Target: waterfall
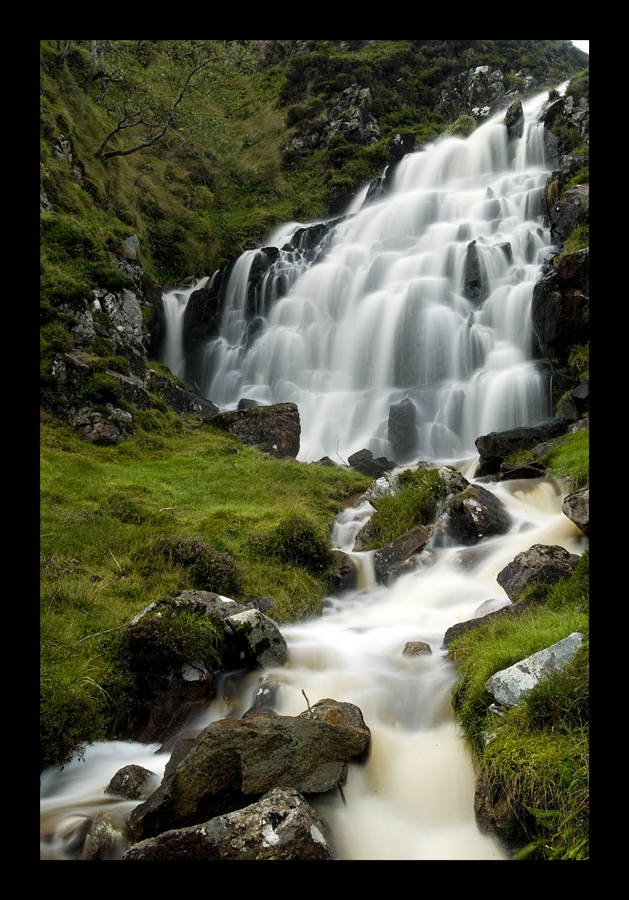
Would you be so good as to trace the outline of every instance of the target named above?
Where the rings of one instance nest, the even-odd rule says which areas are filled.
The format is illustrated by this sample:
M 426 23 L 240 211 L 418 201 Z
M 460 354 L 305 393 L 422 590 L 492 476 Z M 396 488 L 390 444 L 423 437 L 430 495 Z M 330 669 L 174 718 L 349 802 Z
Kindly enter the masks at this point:
M 302 460 L 367 448 L 377 455 L 390 455 L 389 406 L 408 398 L 416 409 L 415 454 L 439 460 L 474 456 L 474 439 L 485 432 L 538 422 L 549 416 L 547 393 L 533 357 L 530 311 L 532 290 L 551 242 L 542 221 L 540 201 L 548 173 L 538 119 L 545 93 L 523 104 L 527 121 L 521 138 L 510 145 L 499 117 L 486 123 L 466 140 L 449 137 L 401 160 L 390 195 L 370 206 L 356 202 L 309 253 L 297 242 L 278 253 L 251 296 L 250 273 L 257 251 L 246 251 L 234 267 L 227 287 L 220 335 L 205 346 L 204 396 L 228 407 L 244 396 L 264 403 L 296 401 L 302 418 Z M 310 799 L 328 825 L 337 858 L 350 860 L 505 859 L 496 841 L 480 833 L 474 819 L 474 767 L 469 748 L 455 725 L 450 693 L 457 671 L 441 646 L 446 628 L 510 603 L 495 576 L 518 554 L 536 543 L 557 544 L 581 554 L 587 541 L 561 510 L 568 480 L 537 479 L 485 485 L 506 505 L 513 523 L 507 535 L 483 540 L 480 548 L 429 547 L 421 565 L 386 588 L 376 583 L 369 553 L 354 553 L 360 572 L 359 589 L 326 599 L 323 615 L 318 620 L 281 627 L 289 649 L 288 665 L 264 673 L 280 684 L 276 706 L 279 715 L 296 715 L 322 698 L 358 704 L 373 737 L 368 761 L 350 764 L 343 802 L 337 791 Z M 42 857 L 77 859 L 90 820 L 105 807 L 122 821 L 137 803 L 108 797 L 103 790 L 120 766 L 135 762 L 161 775 L 169 757 L 156 746 L 109 741 L 91 746 L 62 770 L 47 770 L 41 777 Z M 188 728 L 202 727 L 225 716 L 240 716 L 251 705 L 259 672 L 240 676 L 228 705 L 221 694 Z M 179 324 L 189 293 L 179 291 L 165 298 L 169 318 L 168 363 L 180 378 L 186 369 Z M 331 547 L 351 553 L 355 536 L 373 510 L 368 501 L 339 515 L 331 539 Z M 270 235 L 270 246 L 285 247 L 303 226 L 293 221 Z M 401 652 L 408 641 L 424 641 L 431 654 L 409 658 Z M 252 314 L 261 321 L 253 339 L 245 333 Z
M 306 462 L 337 454 L 344 459 L 362 447 L 402 463 L 421 457 L 451 461 L 474 452 L 474 439 L 484 432 L 540 423 L 551 417 L 546 379 L 535 360 L 530 311 L 533 289 L 552 244 L 542 216 L 542 197 L 549 172 L 539 117 L 548 92 L 523 102 L 525 121 L 522 137 L 509 141 L 502 115 L 485 122 L 466 139 L 448 136 L 403 157 L 392 177 L 392 189 L 378 201 L 365 206 L 363 189 L 344 216 L 329 223 L 288 223 L 269 236 L 267 244 L 279 250 L 255 286 L 249 278 L 258 251 L 245 251 L 233 267 L 224 293 L 221 332 L 205 344 L 200 385 L 205 396 L 223 408 L 235 408 L 241 396 L 266 404 L 291 401 L 299 406 L 302 430 L 300 458 Z M 389 408 L 407 398 L 415 407 L 415 428 L 407 458 L 398 458 L 389 436 Z M 310 236 L 313 247 L 300 245 L 305 230 Z M 176 371 L 180 376 L 185 366 L 179 360 Z M 246 326 L 255 317 L 255 330 Z

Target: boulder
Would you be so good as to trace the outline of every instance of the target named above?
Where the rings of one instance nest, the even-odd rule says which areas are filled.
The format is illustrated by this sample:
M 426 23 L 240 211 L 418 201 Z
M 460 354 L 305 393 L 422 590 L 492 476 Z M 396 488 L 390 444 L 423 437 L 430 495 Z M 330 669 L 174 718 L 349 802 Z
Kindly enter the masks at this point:
M 588 485 L 566 496 L 562 506 L 562 511 L 585 535 L 589 537 L 589 485 Z
M 376 577 L 383 583 L 387 583 L 392 575 L 400 573 L 400 565 L 407 562 L 411 558 L 424 549 L 432 534 L 432 527 L 423 525 L 414 527 L 386 546 L 375 551 L 373 555 L 373 560 Z
M 474 544 L 483 538 L 507 533 L 511 523 L 511 518 L 501 501 L 491 492 L 479 485 L 473 484 L 466 489 L 455 494 L 444 503 L 440 519 L 446 534 L 467 545 Z
M 501 432 L 492 432 L 477 438 L 475 444 L 479 454 L 480 460 L 479 466 L 475 473 L 476 478 L 484 476 L 497 474 L 506 456 L 516 451 L 530 449 L 543 442 L 568 433 L 573 422 L 573 418 L 564 417 L 536 426 L 516 428 Z
M 521 138 L 523 133 L 524 121 L 521 99 L 516 99 L 509 107 L 506 112 L 504 122 L 507 132 L 507 136 L 509 141 Z
M 132 764 L 123 767 L 114 775 L 105 789 L 105 794 L 121 797 L 133 800 L 145 800 L 157 786 L 158 776 L 153 772 L 141 766 Z
M 517 555 L 514 560 L 498 573 L 496 580 L 511 600 L 515 601 L 520 593 L 529 585 L 544 584 L 553 584 L 562 579 L 570 577 L 579 559 L 578 555 L 570 553 L 561 546 L 535 544 L 527 550 Z
M 478 616 L 472 619 L 456 623 L 447 629 L 445 633 L 442 645 L 442 649 L 447 648 L 453 639 L 469 631 L 497 618 L 519 616 L 525 613 L 535 606 L 539 606 L 543 601 L 536 598 L 528 598 L 528 599 L 517 603 L 506 606 Z M 486 601 L 489 603 L 498 601 Z
M 249 664 L 267 668 L 285 665 L 288 657 L 288 652 L 286 642 L 274 622 L 258 609 L 252 608 L 228 617 L 226 622 L 243 648 L 245 658 Z
M 301 428 L 298 407 L 293 403 L 282 403 L 264 407 L 254 407 L 220 413 L 212 418 L 211 424 L 239 437 L 243 444 L 257 447 L 273 456 L 282 457 L 297 457 L 299 452 Z
M 377 479 L 381 477 L 387 472 L 396 467 L 396 463 L 384 457 L 374 458 L 372 452 L 366 449 L 363 449 L 349 456 L 348 461 L 350 467 L 364 474 Z
M 501 706 L 512 707 L 517 706 L 539 682 L 555 672 L 564 668 L 573 657 L 585 639 L 581 633 L 575 632 L 564 639 L 491 676 L 485 684 L 485 688 Z
M 122 858 L 126 860 L 180 859 L 213 860 L 327 860 L 333 857 L 323 820 L 298 791 L 291 788 L 277 788 L 268 792 L 258 801 L 240 810 L 216 817 L 204 823 L 186 828 L 167 831 L 154 838 L 144 840 L 132 846 Z
M 332 790 L 346 782 L 348 761 L 364 759 L 370 745 L 370 733 L 357 706 L 332 700 L 322 700 L 297 717 L 254 715 L 243 720 L 225 719 L 212 723 L 204 729 L 175 769 L 165 773 L 162 783 L 146 801 L 131 812 L 130 826 L 136 840 L 141 840 L 171 829 L 188 827 L 242 808 L 259 799 L 268 791 L 278 787 L 292 788 L 306 794 Z
M 84 844 L 81 859 L 86 860 L 113 860 L 120 859 L 124 850 L 128 845 L 128 832 L 125 824 L 116 817 L 115 813 L 107 810 L 101 810 L 93 821 Z

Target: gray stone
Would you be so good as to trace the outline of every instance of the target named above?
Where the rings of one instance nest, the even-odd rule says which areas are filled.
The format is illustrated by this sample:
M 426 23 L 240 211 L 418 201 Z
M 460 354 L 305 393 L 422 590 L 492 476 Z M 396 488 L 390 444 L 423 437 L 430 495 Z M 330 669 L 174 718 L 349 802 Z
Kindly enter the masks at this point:
M 225 620 L 244 647 L 246 655 L 254 660 L 256 664 L 262 667 L 284 666 L 288 658 L 288 652 L 286 642 L 274 622 L 262 613 L 259 609 L 252 608 L 229 617 Z
M 544 650 L 538 652 L 506 669 L 496 673 L 485 684 L 486 689 L 502 706 L 513 707 L 518 705 L 531 690 L 542 680 L 551 674 L 564 668 L 573 657 L 585 638 L 581 633 L 575 632 L 564 639 Z

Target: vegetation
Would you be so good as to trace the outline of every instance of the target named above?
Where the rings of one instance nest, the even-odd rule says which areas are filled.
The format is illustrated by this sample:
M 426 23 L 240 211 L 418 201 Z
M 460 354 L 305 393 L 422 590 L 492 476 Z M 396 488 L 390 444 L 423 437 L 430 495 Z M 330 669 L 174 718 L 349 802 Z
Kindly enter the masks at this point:
M 445 491 L 436 469 L 428 468 L 419 468 L 414 470 L 408 469 L 399 474 L 400 490 L 393 496 L 383 496 L 371 501 L 376 510 L 369 523 L 370 540 L 364 549 L 369 550 L 384 546 L 415 526 L 430 524 L 434 519 L 439 501 L 444 497 Z
M 459 678 L 453 694 L 455 710 L 474 749 L 479 772 L 486 779 L 494 799 L 502 798 L 517 817 L 531 841 L 519 854 L 519 858 L 588 859 L 589 848 L 589 641 L 585 642 L 566 669 L 539 683 L 518 707 L 503 711 L 499 718 L 493 710 L 491 696 L 485 689 L 486 680 L 497 672 L 575 632 L 589 636 L 589 550 L 581 556 L 572 577 L 545 589 L 545 602 L 516 618 L 496 618 L 454 639 L 448 647 L 448 655 L 457 661 Z
M 319 614 L 329 583 L 329 536 L 334 516 L 348 497 L 367 488 L 369 479 L 349 470 L 294 463 L 267 456 L 254 448 L 240 447 L 238 454 L 229 453 L 235 438 L 210 426 L 180 421 L 173 413 L 162 413 L 159 432 L 140 426 L 135 436 L 116 446 L 95 446 L 80 439 L 71 428 L 49 415 L 41 422 L 41 603 L 42 765 L 66 760 L 82 743 L 118 733 L 126 679 L 119 654 L 104 652 L 99 644 L 108 635 L 122 634 L 127 623 L 154 600 L 194 588 L 213 590 L 243 602 L 268 594 L 274 598 L 273 619 L 282 622 Z

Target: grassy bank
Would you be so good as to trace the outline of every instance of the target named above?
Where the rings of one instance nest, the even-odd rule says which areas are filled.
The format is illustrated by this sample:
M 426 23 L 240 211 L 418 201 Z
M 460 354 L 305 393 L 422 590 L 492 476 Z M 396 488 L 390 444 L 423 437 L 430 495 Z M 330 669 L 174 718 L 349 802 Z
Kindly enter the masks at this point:
M 230 452 L 238 440 L 217 429 L 163 413 L 159 434 L 140 428 L 135 437 L 115 446 L 94 446 L 83 441 L 66 425 L 47 415 L 41 423 L 41 545 L 40 549 L 43 764 L 59 762 L 81 743 L 110 735 L 112 710 L 103 686 L 115 678 L 115 663 L 98 649 L 103 635 L 121 627 L 154 600 L 194 588 L 214 590 L 244 602 L 268 594 L 276 601 L 269 613 L 278 623 L 319 614 L 329 582 L 330 564 L 327 548 L 333 517 L 348 497 L 364 490 L 371 480 L 354 472 L 277 459 L 238 444 L 238 453 Z M 299 563 L 293 549 L 301 544 L 310 547 L 310 557 Z

